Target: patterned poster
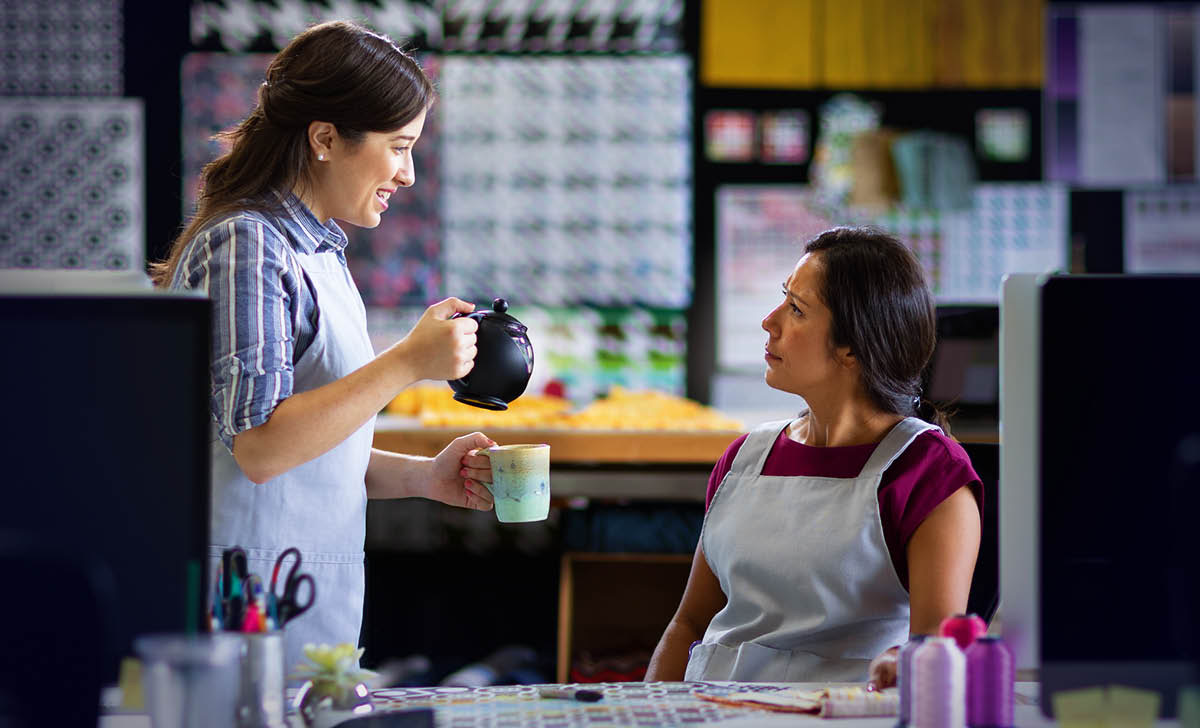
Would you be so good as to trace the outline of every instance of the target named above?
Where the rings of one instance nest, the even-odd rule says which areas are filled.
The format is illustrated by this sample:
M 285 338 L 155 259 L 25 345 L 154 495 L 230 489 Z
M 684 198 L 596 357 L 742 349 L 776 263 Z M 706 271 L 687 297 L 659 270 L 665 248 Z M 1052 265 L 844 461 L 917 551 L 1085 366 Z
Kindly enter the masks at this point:
M 1124 273 L 1200 273 L 1200 187 L 1188 186 L 1154 187 L 1126 190 L 1124 194 Z
M 0 268 L 105 270 L 116 271 L 140 270 L 144 257 L 144 221 L 143 108 L 140 99 L 57 99 L 0 97 Z
M 411 47 L 430 50 L 497 52 L 681 52 L 684 0 L 590 0 L 586 2 L 534 0 L 341 0 L 327 3 L 304 0 L 194 0 L 192 4 L 192 41 L 199 48 L 241 51 L 283 48 L 289 39 L 312 23 L 336 19 L 357 20 Z
M 670 308 L 686 308 L 691 298 L 691 128 L 689 63 L 686 57 L 639 57 L 537 58 L 452 56 L 445 58 L 442 75 L 445 250 L 446 291 L 483 301 L 499 295 L 516 304 L 567 305 L 649 305 Z
M 416 182 L 412 187 L 396 191 L 378 227 L 370 230 L 343 224 L 350 241 L 345 255 L 367 306 L 425 305 L 442 297 L 441 230 L 439 207 L 441 157 L 439 151 L 441 103 L 434 105 L 414 152 Z M 184 186 L 183 196 L 186 215 L 193 211 L 200 169 L 223 151 L 212 135 L 235 125 L 250 112 L 272 54 L 191 53 L 182 63 Z M 424 56 L 420 59 L 423 67 L 436 83 L 439 62 L 435 56 Z
M 729 185 L 718 188 L 716 195 L 716 268 L 717 368 L 726 371 L 762 371 L 764 335 L 759 322 L 782 301 L 781 287 L 802 255 L 804 241 L 835 225 L 833 220 L 812 203 L 808 187 L 796 185 Z
M 123 0 L 16 0 L 0 3 L 0 93 L 11 96 L 119 96 L 123 93 L 124 33 Z

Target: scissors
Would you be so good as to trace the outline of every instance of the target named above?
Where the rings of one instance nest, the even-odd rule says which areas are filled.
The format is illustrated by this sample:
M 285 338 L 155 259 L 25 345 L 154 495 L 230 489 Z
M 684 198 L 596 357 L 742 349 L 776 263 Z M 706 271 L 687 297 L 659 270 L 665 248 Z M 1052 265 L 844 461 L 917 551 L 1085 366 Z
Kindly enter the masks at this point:
M 281 628 L 289 621 L 299 616 L 311 608 L 315 599 L 315 583 L 310 574 L 298 573 L 301 563 L 301 553 L 296 547 L 290 547 L 281 553 L 276 560 L 272 574 L 268 596 L 268 612 L 273 614 L 276 627 Z M 279 576 L 285 561 L 290 556 L 294 556 L 295 560 L 284 579 L 282 593 L 277 592 L 276 588 Z M 304 598 L 300 597 L 301 587 L 307 584 L 307 592 Z

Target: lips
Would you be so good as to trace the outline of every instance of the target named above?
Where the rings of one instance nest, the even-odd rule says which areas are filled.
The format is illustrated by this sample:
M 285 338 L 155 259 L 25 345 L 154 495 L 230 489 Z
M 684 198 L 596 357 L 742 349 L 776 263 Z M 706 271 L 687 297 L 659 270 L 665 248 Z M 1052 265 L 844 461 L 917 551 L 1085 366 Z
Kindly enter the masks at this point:
M 394 190 L 383 188 L 376 190 L 375 197 L 381 204 L 386 211 L 389 205 L 388 201 Z

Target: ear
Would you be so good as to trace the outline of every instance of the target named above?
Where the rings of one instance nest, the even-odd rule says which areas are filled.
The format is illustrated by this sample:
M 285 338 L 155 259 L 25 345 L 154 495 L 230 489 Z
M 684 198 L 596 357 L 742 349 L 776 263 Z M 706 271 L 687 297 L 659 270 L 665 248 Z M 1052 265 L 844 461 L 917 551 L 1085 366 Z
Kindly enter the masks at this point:
M 835 350 L 836 359 L 840 365 L 848 369 L 857 369 L 859 365 L 857 359 L 849 347 L 837 347 Z
M 314 156 L 323 155 L 328 158 L 338 135 L 335 126 L 329 122 L 319 121 L 313 121 L 309 125 L 307 134 L 310 148 Z

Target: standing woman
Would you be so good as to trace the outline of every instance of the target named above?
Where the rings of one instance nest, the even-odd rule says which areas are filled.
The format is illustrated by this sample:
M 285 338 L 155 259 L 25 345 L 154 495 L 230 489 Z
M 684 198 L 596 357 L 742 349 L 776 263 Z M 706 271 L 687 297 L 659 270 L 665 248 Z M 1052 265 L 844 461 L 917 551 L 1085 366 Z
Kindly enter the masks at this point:
M 317 587 L 314 607 L 286 626 L 288 669 L 301 658 L 304 643 L 358 643 L 363 607 L 366 498 L 424 497 L 458 506 L 484 510 L 491 508 L 489 460 L 473 451 L 495 443 L 479 432 L 456 439 L 433 459 L 408 456 L 372 449 L 374 417 L 401 389 L 421 379 L 457 379 L 471 371 L 476 350 L 476 322 L 453 314 L 472 311 L 472 305 L 452 297 L 430 307 L 406 337 L 376 357 L 367 334 L 364 305 L 345 263 L 346 236 L 334 219 L 369 229 L 378 225 L 393 193 L 414 183 L 412 153 L 435 95 L 431 83 L 417 63 L 386 38 L 350 23 L 334 22 L 313 26 L 293 39 L 272 61 L 253 113 L 225 136 L 231 149 L 205 167 L 197 214 L 174 244 L 168 258 L 151 269 L 158 285 L 207 293 L 214 310 L 211 375 L 213 420 L 211 565 L 214 570 L 223 549 L 237 545 L 247 550 L 250 571 L 268 580 L 277 557 L 286 547 L 298 547 Z
M 933 299 L 918 261 L 900 241 L 874 230 L 843 228 L 825 232 L 807 244 L 805 252 L 783 285 L 783 300 L 763 321 L 767 385 L 802 397 L 807 406 L 795 419 L 764 424 L 733 443 L 718 462 L 709 481 L 708 508 L 685 593 L 652 658 L 646 680 L 708 680 L 818 682 L 874 680 L 882 687 L 894 679 L 895 654 L 911 634 L 935 634 L 942 619 L 965 610 L 980 539 L 982 487 L 963 448 L 945 434 L 944 418 L 921 401 L 920 377 L 934 350 L 936 331 Z

